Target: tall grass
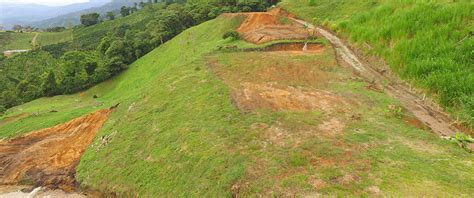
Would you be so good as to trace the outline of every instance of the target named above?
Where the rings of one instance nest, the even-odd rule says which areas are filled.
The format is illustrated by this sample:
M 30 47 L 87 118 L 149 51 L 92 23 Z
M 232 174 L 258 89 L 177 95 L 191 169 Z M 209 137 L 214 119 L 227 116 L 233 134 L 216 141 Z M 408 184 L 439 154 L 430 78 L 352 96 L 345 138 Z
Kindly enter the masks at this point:
M 448 108 L 452 113 L 474 126 L 474 64 L 473 55 L 474 41 L 472 37 L 474 4 L 468 1 L 457 1 L 439 0 L 435 1 L 417 0 L 373 0 L 325 1 L 321 0 L 315 7 L 309 7 L 302 1 L 285 1 L 282 5 L 295 13 L 302 13 L 303 18 L 319 17 L 320 20 L 327 21 L 333 29 L 350 38 L 352 42 L 361 45 L 367 43 L 374 47 L 368 52 L 383 57 L 396 72 L 403 78 L 432 94 L 443 106 Z M 321 9 L 330 5 L 334 8 L 327 10 Z

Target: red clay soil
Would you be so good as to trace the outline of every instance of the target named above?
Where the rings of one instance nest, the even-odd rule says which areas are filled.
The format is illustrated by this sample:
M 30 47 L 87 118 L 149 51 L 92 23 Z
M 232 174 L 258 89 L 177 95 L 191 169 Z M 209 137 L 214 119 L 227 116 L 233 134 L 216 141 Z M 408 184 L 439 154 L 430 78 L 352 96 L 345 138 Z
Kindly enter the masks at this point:
M 59 188 L 68 191 L 73 191 L 76 185 L 75 176 L 75 168 L 85 150 L 95 137 L 98 131 L 106 121 L 112 109 L 105 109 L 75 119 L 63 124 L 58 125 L 53 127 L 32 132 L 23 136 L 5 141 L 0 141 L 0 185 L 15 185 L 25 181 L 33 182 L 37 186 L 45 186 L 54 189 Z
M 271 45 L 263 49 L 263 51 L 289 51 L 302 52 L 305 45 L 305 43 L 301 42 L 297 43 L 277 43 L 273 45 Z M 319 53 L 324 51 L 325 49 L 323 45 L 316 43 L 308 43 L 306 46 L 306 52 L 317 52 Z
M 335 112 L 348 107 L 350 104 L 338 96 L 330 92 L 321 90 L 305 91 L 293 87 L 279 88 L 274 87 L 272 84 L 256 84 L 248 82 L 241 83 L 243 90 L 235 90 L 232 92 L 233 98 L 239 108 L 250 110 L 257 109 L 270 109 L 276 111 L 286 110 L 295 111 L 320 110 L 327 112 Z
M 268 12 L 248 13 L 226 14 L 231 16 L 235 15 L 247 17 L 237 30 L 241 35 L 242 39 L 255 44 L 260 44 L 276 40 L 306 39 L 309 35 L 302 25 L 295 22 L 288 17 L 294 17 L 279 8 L 277 8 Z

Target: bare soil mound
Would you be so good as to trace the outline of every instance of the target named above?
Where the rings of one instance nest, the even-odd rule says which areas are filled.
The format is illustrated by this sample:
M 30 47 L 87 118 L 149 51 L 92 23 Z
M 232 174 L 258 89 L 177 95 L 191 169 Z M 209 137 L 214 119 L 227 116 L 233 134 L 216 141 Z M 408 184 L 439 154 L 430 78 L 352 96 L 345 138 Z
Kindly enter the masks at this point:
M 277 52 L 281 51 L 292 52 L 302 52 L 304 47 L 305 47 L 305 43 L 275 43 L 277 44 L 271 45 L 263 49 L 263 51 Z M 320 44 L 314 43 L 308 43 L 306 46 L 305 52 L 309 52 L 320 53 L 324 51 L 324 46 Z
M 237 30 L 241 35 L 242 39 L 255 44 L 260 44 L 276 40 L 305 39 L 309 37 L 308 33 L 301 24 L 297 23 L 289 19 L 294 16 L 287 13 L 282 10 L 277 8 L 265 13 L 247 13 L 229 14 L 232 15 L 236 15 L 243 16 L 246 18 Z
M 235 101 L 240 108 L 252 110 L 253 109 L 269 109 L 277 111 L 280 110 L 305 111 L 310 110 L 322 110 L 326 112 L 334 112 L 342 108 L 349 106 L 349 104 L 341 98 L 336 95 L 326 91 L 320 90 L 305 91 L 293 87 L 289 87 L 282 89 L 273 87 L 272 84 L 257 84 L 246 82 L 242 84 L 243 89 L 238 91 L 233 92 Z
M 33 183 L 38 186 L 46 186 L 54 189 L 59 188 L 68 191 L 72 191 L 76 185 L 74 176 L 75 174 L 75 167 L 87 147 L 92 141 L 97 133 L 109 116 L 111 109 L 106 109 L 92 113 L 53 127 L 29 133 L 23 136 L 5 141 L 0 141 L 0 184 L 5 185 L 17 184 L 25 180 Z

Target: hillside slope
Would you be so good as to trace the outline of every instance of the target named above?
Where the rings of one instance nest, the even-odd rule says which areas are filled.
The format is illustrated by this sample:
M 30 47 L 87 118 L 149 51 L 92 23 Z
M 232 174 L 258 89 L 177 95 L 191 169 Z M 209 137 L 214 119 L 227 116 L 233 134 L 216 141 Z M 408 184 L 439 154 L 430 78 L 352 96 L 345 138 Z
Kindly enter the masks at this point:
M 356 0 L 320 0 L 311 5 L 305 0 L 284 0 L 280 5 L 306 20 L 311 21 L 315 18 L 317 23 L 331 29 L 344 37 L 365 54 L 378 56 L 383 58 L 393 71 L 412 84 L 421 89 L 421 94 L 426 93 L 449 111 L 458 122 L 470 127 L 471 132 L 474 126 L 474 71 L 472 53 L 474 42 L 472 31 L 474 27 L 473 17 L 474 4 L 470 0 L 450 1 L 445 0 L 427 1 L 410 0 L 406 1 L 400 1 L 378 0 L 374 1 Z M 384 64 L 378 63 L 378 67 Z
M 35 33 L 24 33 L 4 32 L 0 32 L 0 52 L 2 52 L 8 50 L 28 50 L 32 48 L 31 42 L 33 37 L 35 36 Z
M 238 28 L 245 15 L 225 15 L 187 30 L 137 61 L 121 74 L 82 93 L 39 99 L 8 110 L 0 121 L 0 137 L 12 137 L 63 123 L 83 115 L 119 104 L 83 156 L 77 168 L 77 178 L 81 185 L 124 196 L 242 196 L 261 195 L 266 196 L 321 195 L 444 196 L 468 197 L 474 190 L 472 167 L 474 156 L 428 131 L 400 107 L 400 102 L 373 87 L 336 60 L 334 49 L 325 41 L 317 40 L 314 48 L 306 52 L 285 47 L 239 50 L 235 48 L 264 48 L 241 41 L 222 40 L 223 33 Z

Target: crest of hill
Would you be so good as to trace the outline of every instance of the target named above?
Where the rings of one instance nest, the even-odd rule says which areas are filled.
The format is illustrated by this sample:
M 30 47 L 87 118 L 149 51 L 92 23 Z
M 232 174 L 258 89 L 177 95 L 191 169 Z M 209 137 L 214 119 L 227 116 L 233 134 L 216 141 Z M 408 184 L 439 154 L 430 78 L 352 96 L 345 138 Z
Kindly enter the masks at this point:
M 80 24 L 80 16 L 84 14 L 93 13 L 98 13 L 104 16 L 107 12 L 119 10 L 122 6 L 131 6 L 135 3 L 140 2 L 144 0 L 112 0 L 112 1 L 103 5 L 80 10 L 68 13 L 58 16 L 34 22 L 29 24 L 35 27 L 42 28 L 61 26 L 65 27 L 69 25 L 75 25 Z

